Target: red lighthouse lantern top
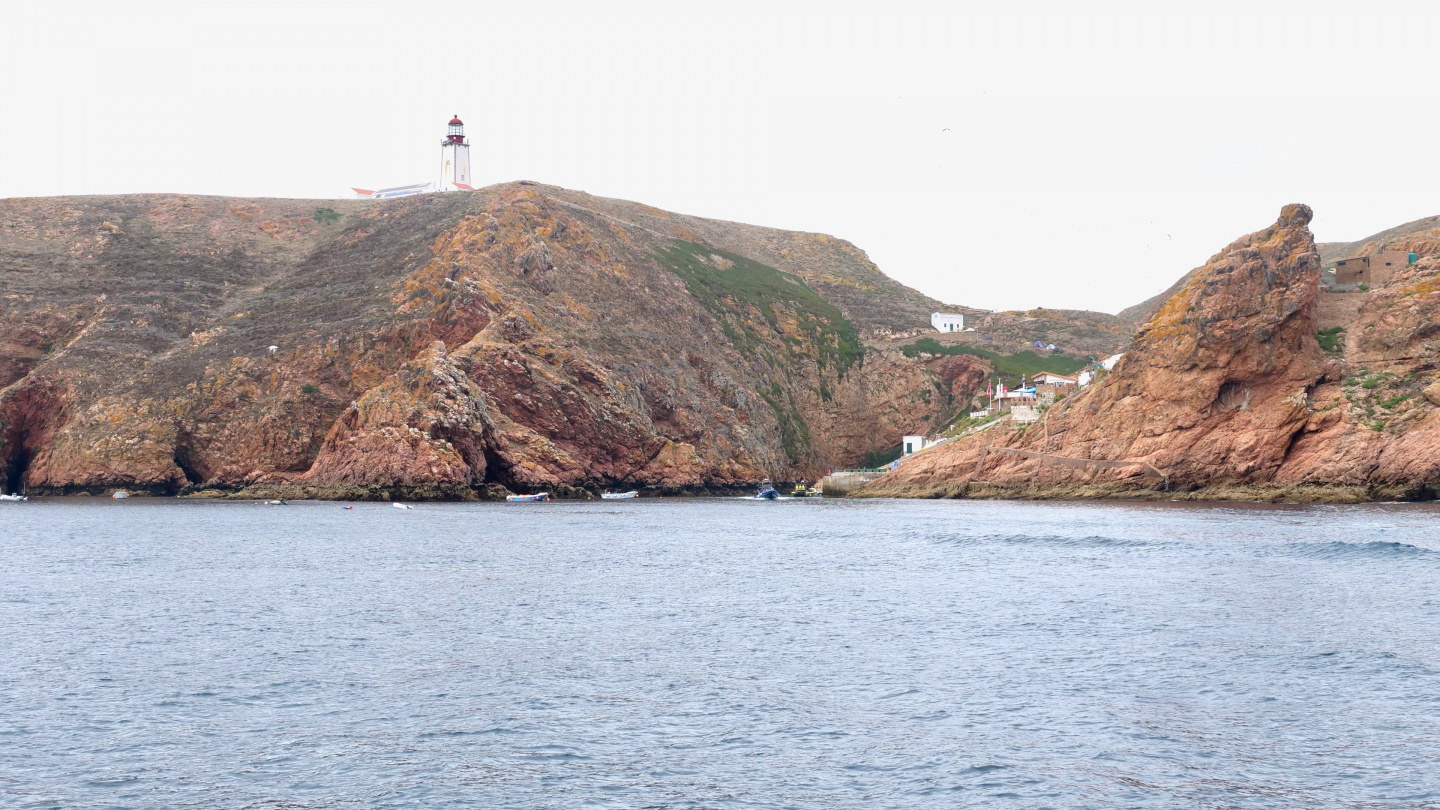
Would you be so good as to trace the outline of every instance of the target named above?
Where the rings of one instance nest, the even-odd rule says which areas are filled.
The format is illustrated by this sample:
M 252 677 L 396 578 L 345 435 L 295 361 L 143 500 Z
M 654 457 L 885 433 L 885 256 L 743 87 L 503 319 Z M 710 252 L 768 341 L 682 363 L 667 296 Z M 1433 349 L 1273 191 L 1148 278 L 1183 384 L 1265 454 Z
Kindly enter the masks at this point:
M 447 142 L 461 144 L 465 142 L 463 123 L 456 114 L 449 122 L 447 132 Z

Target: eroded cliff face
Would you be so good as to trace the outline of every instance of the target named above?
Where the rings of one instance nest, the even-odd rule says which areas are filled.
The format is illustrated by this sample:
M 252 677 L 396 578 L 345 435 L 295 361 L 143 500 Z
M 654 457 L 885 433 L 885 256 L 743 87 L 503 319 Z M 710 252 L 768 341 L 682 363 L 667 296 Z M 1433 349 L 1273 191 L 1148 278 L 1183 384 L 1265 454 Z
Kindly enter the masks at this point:
M 1174 489 L 1191 489 L 1219 484 L 1255 484 L 1273 481 L 1314 416 L 1308 393 L 1334 369 L 1317 344 L 1316 305 L 1320 265 L 1308 224 L 1312 214 L 1307 206 L 1290 205 L 1274 225 L 1236 241 L 1196 271 L 1139 333 L 1116 368 L 1087 389 L 1050 409 L 1041 422 L 1023 429 L 991 429 L 926 453 L 873 485 L 870 491 L 903 494 L 954 492 L 967 485 L 1082 494 L 1083 487 L 1164 483 Z
M 1296 485 L 1332 484 L 1359 487 L 1383 498 L 1430 498 L 1440 494 L 1440 357 L 1440 230 L 1432 219 L 1428 228 L 1415 228 L 1385 247 L 1417 253 L 1420 261 L 1398 273 L 1392 281 L 1367 293 L 1323 294 L 1320 328 L 1336 346 L 1331 353 L 1341 368 L 1311 393 L 1315 411 L 1304 435 L 1297 439 L 1276 481 Z M 1374 253 L 1380 245 L 1365 245 L 1358 253 Z
M 494 483 L 516 489 L 609 485 L 683 487 L 808 478 L 944 421 L 984 375 L 865 348 L 866 329 L 888 330 L 935 303 L 883 277 L 855 247 L 834 238 L 702 220 L 536 184 L 511 184 L 477 192 L 378 202 L 255 201 L 155 195 L 0 201 L 0 453 L 7 487 L 47 493 L 123 487 L 158 493 L 247 486 L 302 487 L 311 494 L 467 497 Z

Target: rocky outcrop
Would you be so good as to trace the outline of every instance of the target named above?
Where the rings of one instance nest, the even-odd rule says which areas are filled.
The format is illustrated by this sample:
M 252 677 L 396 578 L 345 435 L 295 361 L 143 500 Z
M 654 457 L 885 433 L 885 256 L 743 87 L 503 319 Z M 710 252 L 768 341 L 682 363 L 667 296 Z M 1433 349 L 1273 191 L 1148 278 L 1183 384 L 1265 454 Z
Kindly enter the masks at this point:
M 866 347 L 867 330 L 923 327 L 936 303 L 884 277 L 856 247 L 831 237 L 709 221 L 528 182 L 482 190 L 384 201 L 305 202 L 154 195 L 0 201 L 0 455 L 7 487 L 40 492 L 100 491 L 116 487 L 159 493 L 203 490 L 465 498 L 496 490 L 625 485 L 671 489 L 814 477 L 947 420 L 983 376 L 983 363 L 924 361 Z
M 958 401 L 962 401 L 969 393 L 983 389 L 992 370 L 990 364 L 974 356 L 961 354 L 937 357 L 925 363 L 948 388 L 948 393 Z
M 963 491 L 970 486 L 1038 492 L 1117 492 L 1139 487 L 1190 490 L 1223 485 L 1244 486 L 1276 482 L 1295 445 L 1316 416 L 1309 392 L 1337 370 L 1318 347 L 1315 315 L 1320 263 L 1308 225 L 1312 212 L 1304 205 L 1286 206 L 1274 225 L 1236 241 L 1196 271 L 1141 330 L 1118 365 L 1088 389 L 1050 409 L 1040 423 L 1023 428 L 990 430 L 930 451 L 867 488 L 869 494 L 919 494 Z
M 369 390 L 334 423 L 310 469 L 299 479 L 303 482 L 334 486 L 468 488 L 485 482 L 487 444 L 492 444 L 495 430 L 482 391 L 446 354 L 444 343 L 437 341 L 379 385 Z

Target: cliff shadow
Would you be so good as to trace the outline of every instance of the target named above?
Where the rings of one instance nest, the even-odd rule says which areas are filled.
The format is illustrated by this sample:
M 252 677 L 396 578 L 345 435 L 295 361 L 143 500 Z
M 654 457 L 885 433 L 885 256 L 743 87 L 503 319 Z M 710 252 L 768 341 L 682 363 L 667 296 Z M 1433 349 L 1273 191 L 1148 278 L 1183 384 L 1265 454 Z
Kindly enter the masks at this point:
M 182 472 L 188 485 L 193 486 L 204 485 L 212 476 L 209 466 L 200 456 L 195 446 L 192 436 L 186 431 L 181 431 L 177 438 L 172 459 L 175 464 Z

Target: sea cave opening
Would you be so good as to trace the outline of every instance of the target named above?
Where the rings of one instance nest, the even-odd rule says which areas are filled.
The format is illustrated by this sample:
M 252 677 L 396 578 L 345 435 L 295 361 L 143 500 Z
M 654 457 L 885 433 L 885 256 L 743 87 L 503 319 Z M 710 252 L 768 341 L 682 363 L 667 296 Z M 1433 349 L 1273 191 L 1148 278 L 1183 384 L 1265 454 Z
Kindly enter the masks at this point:
M 32 452 L 27 448 L 22 443 L 12 455 L 6 460 L 4 468 L 4 484 L 6 493 L 22 493 L 24 477 L 32 460 Z

